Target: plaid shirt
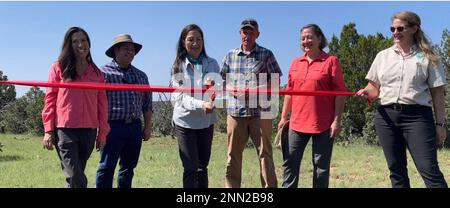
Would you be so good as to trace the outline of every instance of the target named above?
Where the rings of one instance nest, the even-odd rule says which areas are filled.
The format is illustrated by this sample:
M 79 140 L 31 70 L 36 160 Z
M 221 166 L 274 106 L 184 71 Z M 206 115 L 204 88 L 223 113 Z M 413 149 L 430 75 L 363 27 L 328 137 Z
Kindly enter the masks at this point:
M 130 119 L 136 119 L 141 118 L 142 114 L 152 110 L 152 92 L 117 91 L 107 91 L 108 104 L 109 120 Z M 132 65 L 129 66 L 128 70 L 125 71 L 121 69 L 117 63 L 113 60 L 112 62 L 107 64 L 101 68 L 105 78 L 106 83 L 135 84 L 145 85 L 149 85 L 148 78 L 146 74 Z
M 270 73 L 277 73 L 281 78 L 282 73 L 274 55 L 270 50 L 256 44 L 255 48 L 247 55 L 243 52 L 241 48 L 230 50 L 224 59 L 221 69 L 221 75 L 224 80 L 226 80 L 226 85 L 231 85 L 237 88 L 243 89 L 246 87 L 255 87 L 259 85 L 259 74 L 263 73 L 267 73 L 268 82 L 270 82 Z M 260 116 L 261 109 L 259 108 L 258 97 L 250 94 L 246 99 L 237 99 L 232 96 L 228 96 L 228 102 L 227 104 L 228 114 L 235 117 L 243 117 Z

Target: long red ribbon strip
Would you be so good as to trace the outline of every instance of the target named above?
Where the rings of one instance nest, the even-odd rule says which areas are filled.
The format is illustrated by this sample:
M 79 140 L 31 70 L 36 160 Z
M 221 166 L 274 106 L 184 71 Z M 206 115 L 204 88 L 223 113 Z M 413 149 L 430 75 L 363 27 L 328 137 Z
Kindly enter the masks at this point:
M 93 83 L 54 83 L 31 81 L 0 81 L 0 84 L 18 85 L 27 86 L 47 87 L 68 88 L 86 89 L 107 90 L 121 90 L 132 91 L 155 92 L 166 92 L 170 93 L 175 92 L 200 92 L 204 93 L 205 91 L 219 93 L 223 91 L 223 90 L 201 88 L 178 88 L 162 86 L 148 85 L 122 84 Z M 281 95 L 292 95 L 327 96 L 353 96 L 357 93 L 352 92 L 340 91 L 309 91 L 287 90 L 271 91 L 273 90 L 263 90 L 234 90 L 235 92 L 250 93 L 277 93 Z

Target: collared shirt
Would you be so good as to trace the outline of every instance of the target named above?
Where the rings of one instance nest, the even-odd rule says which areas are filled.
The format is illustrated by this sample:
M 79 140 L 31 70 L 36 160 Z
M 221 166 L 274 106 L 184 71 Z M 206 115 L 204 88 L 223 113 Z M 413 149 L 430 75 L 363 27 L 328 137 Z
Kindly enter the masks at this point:
M 211 94 L 209 93 L 198 93 L 176 92 L 172 94 L 171 99 L 174 104 L 173 116 L 172 118 L 174 123 L 179 126 L 192 129 L 202 129 L 207 128 L 218 121 L 218 117 L 215 111 L 211 113 L 205 113 L 202 108 L 205 101 L 209 101 Z M 219 66 L 216 60 L 210 57 L 202 58 L 201 64 L 193 64 L 186 58 L 181 67 L 181 73 L 173 76 L 171 80 L 173 87 L 181 87 L 204 88 L 204 81 L 208 79 L 209 77 L 217 83 L 219 82 L 211 76 L 218 75 L 219 71 Z
M 107 94 L 109 106 L 109 120 L 132 119 L 140 119 L 142 114 L 152 110 L 152 92 L 120 91 L 107 91 Z M 101 69 L 104 74 L 106 83 L 132 84 L 141 85 L 149 85 L 148 78 L 146 74 L 132 65 L 130 65 L 127 70 L 122 70 L 117 63 L 113 59 L 113 61 L 105 65 Z
M 42 118 L 45 132 L 53 131 L 57 128 L 98 128 L 98 139 L 105 141 L 110 128 L 107 122 L 108 114 L 108 105 L 105 91 L 103 90 L 82 89 L 68 88 L 56 88 L 48 87 L 46 90 L 46 94 L 44 100 L 44 107 L 42 113 Z M 104 77 L 100 71 L 96 71 L 93 65 L 89 65 L 85 73 L 81 76 L 77 75 L 76 79 L 72 82 L 76 83 L 85 82 L 104 83 Z M 64 82 L 62 75 L 62 71 L 59 62 L 56 62 L 51 65 L 48 82 L 51 83 L 60 83 Z
M 317 90 L 326 91 L 346 91 L 342 70 L 339 60 L 336 56 L 332 56 L 322 51 L 320 57 L 309 63 L 307 57 L 304 55 L 294 60 L 291 65 L 289 73 L 288 85 L 287 90 L 298 90 L 313 91 Z M 335 97 L 331 96 L 291 96 L 291 102 L 292 104 L 290 122 L 290 128 L 296 131 L 307 133 L 320 133 L 329 129 L 334 119 L 335 107 Z
M 378 53 L 365 79 L 367 79 L 380 85 L 380 93 L 381 105 L 387 105 L 395 103 L 404 104 L 417 104 L 432 107 L 432 98 L 429 89 L 445 85 L 447 84 L 444 67 L 440 64 L 436 67 L 426 58 L 424 53 L 415 44 L 411 49 L 404 57 L 395 45 Z
M 238 89 L 253 88 L 258 86 L 261 84 L 259 80 L 259 74 L 267 74 L 267 84 L 270 83 L 271 77 L 271 73 L 275 73 L 278 74 L 278 78 L 282 76 L 282 73 L 274 55 L 269 49 L 256 45 L 254 49 L 247 55 L 241 48 L 230 50 L 223 60 L 221 71 L 222 78 L 226 81 L 226 85 L 231 85 Z M 249 94 L 246 98 L 235 98 L 229 95 L 227 105 L 228 114 L 235 117 L 242 117 L 261 116 L 261 110 L 257 95 L 253 94 Z

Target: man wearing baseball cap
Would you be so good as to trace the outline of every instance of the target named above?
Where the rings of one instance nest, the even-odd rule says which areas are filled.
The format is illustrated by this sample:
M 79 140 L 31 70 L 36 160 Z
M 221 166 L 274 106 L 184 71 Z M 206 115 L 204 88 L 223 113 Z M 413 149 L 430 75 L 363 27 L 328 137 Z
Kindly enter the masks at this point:
M 97 188 L 112 188 L 114 172 L 118 161 L 120 158 L 120 164 L 117 182 L 119 188 L 131 188 L 134 169 L 137 165 L 142 144 L 142 140 L 147 141 L 151 136 L 152 100 L 152 92 L 118 91 L 107 91 L 109 115 L 108 121 L 111 129 L 107 137 L 107 142 L 101 154 L 96 181 Z M 107 83 L 131 84 L 142 85 L 149 85 L 148 77 L 145 73 L 131 64 L 135 56 L 142 49 L 142 45 L 133 41 L 130 35 L 126 34 L 120 34 L 114 38 L 112 46 L 107 49 L 105 54 L 113 60 L 101 68 Z M 142 130 L 141 117 L 144 117 L 144 127 Z
M 268 118 L 262 115 L 266 110 L 261 104 L 260 95 L 240 93 L 231 93 L 227 101 L 227 123 L 228 149 L 227 164 L 225 182 L 225 187 L 230 188 L 241 188 L 242 164 L 242 156 L 250 135 L 257 152 L 260 165 L 260 174 L 262 187 L 271 188 L 277 187 L 277 181 L 272 154 L 271 136 L 272 134 L 272 117 Z M 230 50 L 223 60 L 221 71 L 227 89 L 254 90 L 258 88 L 263 89 L 268 86 L 267 83 L 271 83 L 271 74 L 275 74 L 279 76 L 272 78 L 277 80 L 279 86 L 279 77 L 282 73 L 273 53 L 269 50 L 257 44 L 256 39 L 260 36 L 259 27 L 257 21 L 253 19 L 246 19 L 241 22 L 239 33 L 241 38 L 241 47 Z M 266 82 L 259 79 L 260 75 L 267 77 Z

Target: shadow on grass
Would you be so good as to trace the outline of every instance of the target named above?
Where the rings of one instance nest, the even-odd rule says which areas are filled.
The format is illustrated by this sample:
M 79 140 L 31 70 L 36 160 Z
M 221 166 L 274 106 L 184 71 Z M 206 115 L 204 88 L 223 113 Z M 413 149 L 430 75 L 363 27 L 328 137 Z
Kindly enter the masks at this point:
M 0 153 L 0 162 L 4 162 L 13 161 L 23 160 L 24 158 L 22 156 L 16 155 L 1 155 Z

